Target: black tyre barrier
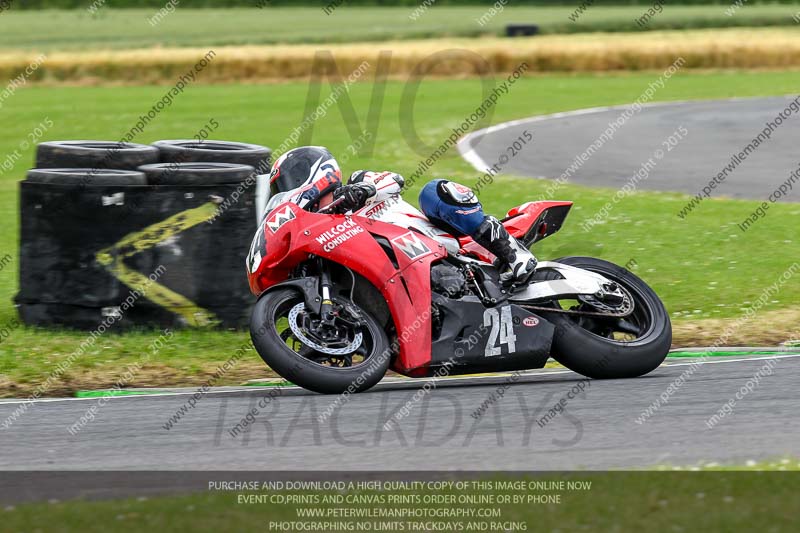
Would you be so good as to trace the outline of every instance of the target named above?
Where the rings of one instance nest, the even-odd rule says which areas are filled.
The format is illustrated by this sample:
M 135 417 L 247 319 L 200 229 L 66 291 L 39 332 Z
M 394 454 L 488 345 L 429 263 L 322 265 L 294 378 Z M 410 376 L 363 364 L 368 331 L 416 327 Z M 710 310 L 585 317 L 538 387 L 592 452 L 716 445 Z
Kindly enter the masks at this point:
M 145 174 L 139 171 L 110 169 L 88 168 L 48 168 L 28 170 L 27 181 L 32 183 L 74 185 L 79 185 L 83 187 L 90 185 L 147 185 L 147 180 Z
M 539 26 L 532 24 L 512 24 L 506 26 L 506 33 L 508 37 L 527 36 L 533 36 L 539 34 Z
M 20 259 L 20 290 L 15 299 L 22 319 L 28 325 L 47 326 L 57 325 L 88 330 L 125 329 L 133 327 L 247 327 L 253 301 L 245 274 L 245 261 L 256 226 L 253 187 L 244 190 L 240 184 L 188 185 L 116 185 L 41 183 L 29 180 L 20 183 L 21 242 Z M 72 202 L 68 211 L 61 208 L 65 202 Z M 239 201 L 221 203 L 232 196 Z
M 227 163 L 159 163 L 139 167 L 139 171 L 145 174 L 150 185 L 205 185 L 218 184 L 241 183 L 254 174 L 254 167 L 247 165 Z
M 159 152 L 157 148 L 147 145 L 106 141 L 82 140 L 70 140 L 68 141 L 54 141 L 41 143 L 37 146 L 36 163 L 36 168 L 80 168 L 103 169 L 124 169 L 133 170 L 140 166 L 159 162 Z
M 164 140 L 153 143 L 160 153 L 160 162 L 165 163 L 209 162 L 242 164 L 252 166 L 261 174 L 269 174 L 271 154 L 271 149 L 258 145 L 246 143 L 212 140 L 195 140 Z

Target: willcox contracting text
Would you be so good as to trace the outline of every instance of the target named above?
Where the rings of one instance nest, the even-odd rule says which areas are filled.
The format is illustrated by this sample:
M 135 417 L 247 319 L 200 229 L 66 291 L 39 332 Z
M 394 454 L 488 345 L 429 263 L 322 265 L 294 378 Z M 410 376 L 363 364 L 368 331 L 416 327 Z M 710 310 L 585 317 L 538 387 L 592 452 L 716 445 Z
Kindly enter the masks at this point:
M 329 252 L 339 245 L 345 242 L 356 235 L 364 232 L 364 228 L 360 226 L 353 220 L 345 220 L 345 221 L 329 229 L 316 238 L 317 242 L 324 245 L 323 247 L 324 251 Z

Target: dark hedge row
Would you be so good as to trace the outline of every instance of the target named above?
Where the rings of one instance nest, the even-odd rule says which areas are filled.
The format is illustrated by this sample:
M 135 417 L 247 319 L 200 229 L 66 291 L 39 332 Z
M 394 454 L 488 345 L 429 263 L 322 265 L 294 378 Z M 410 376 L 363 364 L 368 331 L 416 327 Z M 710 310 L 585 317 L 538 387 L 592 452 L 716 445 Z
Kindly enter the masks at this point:
M 341 4 L 368 6 L 410 6 L 422 4 L 422 0 L 311 0 L 301 2 L 290 0 L 188 0 L 177 4 L 181 7 L 247 7 L 315 5 Z M 13 8 L 24 9 L 55 8 L 82 8 L 92 4 L 93 0 L 7 0 Z M 126 8 L 163 6 L 169 0 L 94 0 L 97 5 L 102 4 L 108 7 Z M 582 1 L 554 0 L 508 0 L 507 5 L 578 5 Z M 437 0 L 434 5 L 478 5 L 491 6 L 494 2 L 490 0 Z M 653 4 L 655 0 L 594 0 L 591 5 L 608 5 Z M 719 4 L 730 4 L 733 0 L 668 0 L 668 4 L 696 5 Z M 800 0 L 748 0 L 748 4 L 782 3 L 795 4 Z

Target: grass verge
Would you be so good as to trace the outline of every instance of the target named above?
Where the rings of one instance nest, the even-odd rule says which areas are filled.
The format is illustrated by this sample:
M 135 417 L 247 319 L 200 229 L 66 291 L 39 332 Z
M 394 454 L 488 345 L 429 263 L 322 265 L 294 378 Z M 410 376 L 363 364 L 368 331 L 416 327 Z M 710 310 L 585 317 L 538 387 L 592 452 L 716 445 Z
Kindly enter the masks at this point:
M 0 18 L 0 48 L 44 51 L 118 49 L 165 46 L 215 46 L 283 43 L 321 43 L 452 37 L 468 37 L 503 34 L 506 25 L 512 23 L 539 24 L 542 33 L 606 32 L 727 27 L 732 26 L 794 26 L 798 5 L 765 5 L 747 6 L 731 17 L 725 15 L 726 5 L 694 6 L 668 6 L 643 27 L 634 22 L 646 11 L 647 6 L 592 6 L 574 22 L 569 18 L 576 9 L 572 6 L 532 7 L 506 6 L 504 10 L 481 25 L 478 21 L 487 12 L 487 6 L 434 6 L 415 19 L 411 18 L 414 6 L 396 7 L 342 7 L 329 16 L 319 7 L 287 7 L 260 9 L 194 9 L 182 6 L 153 27 L 147 21 L 158 9 L 110 9 L 102 6 L 94 17 L 84 9 L 66 10 L 12 10 L 4 12 Z
M 460 477 L 440 476 L 445 485 L 439 490 L 427 486 L 378 490 L 359 490 L 351 477 L 343 482 L 344 489 L 310 490 L 211 491 L 190 495 L 103 501 L 50 502 L 7 507 L 0 515 L 9 531 L 107 531 L 111 523 L 127 531 L 230 531 L 261 530 L 312 531 L 315 524 L 328 523 L 326 531 L 360 531 L 358 524 L 369 523 L 375 531 L 587 531 L 792 531 L 796 530 L 797 472 L 704 472 L 628 472 L 525 475 L 491 475 L 467 478 L 465 489 L 454 488 Z M 340 511 L 378 512 L 382 509 L 440 513 L 455 509 L 498 510 L 499 516 L 491 518 L 417 518 L 358 518 Z M 304 524 L 304 528 L 277 529 L 282 521 Z M 412 500 L 402 503 L 387 503 L 392 496 L 404 496 Z M 759 463 L 745 469 L 773 469 L 771 463 Z M 262 483 L 268 476 L 255 474 L 245 479 Z M 317 511 L 328 518 L 307 518 L 308 510 Z M 295 498 L 287 503 L 270 501 L 270 497 Z M 492 497 L 491 502 L 473 503 L 480 498 Z M 378 522 L 394 526 L 376 529 Z M 798 468 L 796 461 L 790 461 L 792 471 Z M 348 523 L 352 528 L 330 526 Z M 342 504 L 329 501 L 341 497 Z M 513 503 L 515 495 L 523 503 Z
M 634 271 L 652 285 L 663 298 L 674 320 L 678 345 L 706 343 L 732 319 L 737 317 L 800 256 L 795 222 L 800 212 L 798 204 L 774 204 L 768 215 L 744 235 L 735 227 L 759 202 L 715 198 L 705 203 L 688 221 L 676 221 L 675 213 L 688 197 L 680 194 L 637 193 L 617 204 L 610 222 L 585 234 L 579 226 L 612 198 L 616 191 L 567 185 L 559 195 L 577 203 L 561 233 L 543 242 L 535 252 L 544 259 L 568 255 L 595 255 L 624 265 L 635 259 Z M 46 115 L 54 122 L 44 139 L 118 138 L 163 95 L 160 87 L 88 88 L 37 88 L 21 88 L 0 110 L 0 155 L 19 150 L 21 156 L 12 169 L 0 175 L 0 256 L 13 256 L 0 273 L 0 328 L 17 317 L 11 302 L 17 289 L 18 243 L 17 183 L 33 160 L 33 148 L 22 149 L 19 144 Z M 387 84 L 373 153 L 353 153 L 348 147 L 352 141 L 338 107 L 334 106 L 299 143 L 327 144 L 340 159 L 346 172 L 360 168 L 391 169 L 409 176 L 430 153 L 427 149 L 412 150 L 400 127 L 412 115 L 423 142 L 437 146 L 480 102 L 480 82 L 468 80 L 429 80 L 421 84 L 414 113 L 400 105 L 405 84 L 395 81 Z M 186 137 L 214 118 L 219 122 L 218 137 L 277 146 L 302 121 L 307 85 L 304 84 L 192 86 L 146 128 L 137 141 Z M 655 77 L 650 73 L 617 75 L 553 75 L 521 80 L 499 101 L 493 122 L 552 112 L 634 101 Z M 195 385 L 206 382 L 216 369 L 249 339 L 244 332 L 185 331 L 177 333 L 168 346 L 149 362 L 129 386 Z M 0 396 L 26 395 L 79 346 L 86 334 L 15 327 L 0 343 Z M 657 95 L 659 100 L 788 94 L 798 89 L 800 72 L 719 72 L 675 75 Z M 76 390 L 112 387 L 124 370 L 160 332 L 141 332 L 123 336 L 105 334 L 47 394 L 65 394 Z M 757 315 L 729 339 L 730 344 L 774 343 L 796 337 L 800 284 L 788 283 Z M 543 194 L 550 182 L 502 176 L 480 193 L 487 211 L 501 216 L 511 206 Z M 427 175 L 448 177 L 470 186 L 477 182 L 476 172 L 451 150 Z M 214 385 L 236 384 L 269 374 L 253 351 Z M 362 82 L 352 87 L 349 94 L 363 128 L 374 85 Z M 405 195 L 414 203 L 423 179 Z

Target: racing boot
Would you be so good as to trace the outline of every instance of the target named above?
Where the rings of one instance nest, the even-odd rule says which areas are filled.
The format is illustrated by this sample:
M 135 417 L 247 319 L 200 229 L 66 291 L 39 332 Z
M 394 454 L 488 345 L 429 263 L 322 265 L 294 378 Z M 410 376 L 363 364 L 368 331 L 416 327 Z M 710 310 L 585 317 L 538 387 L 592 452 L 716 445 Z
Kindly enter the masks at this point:
M 516 238 L 512 237 L 499 220 L 492 216 L 488 216 L 472 236 L 475 241 L 497 257 L 501 266 L 504 270 L 500 277 L 502 284 L 527 284 L 535 272 L 537 261 L 531 252 L 518 242 Z

